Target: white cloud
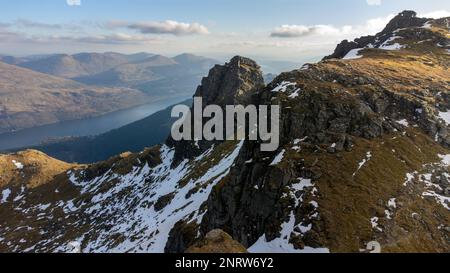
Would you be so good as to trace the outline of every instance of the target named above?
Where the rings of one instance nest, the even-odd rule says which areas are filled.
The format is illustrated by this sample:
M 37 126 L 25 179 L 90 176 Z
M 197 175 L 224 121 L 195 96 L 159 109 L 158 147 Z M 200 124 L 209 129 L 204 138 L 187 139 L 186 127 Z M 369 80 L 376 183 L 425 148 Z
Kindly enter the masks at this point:
M 345 26 L 341 28 L 338 28 L 331 25 L 316 25 L 312 26 L 298 25 L 282 25 L 282 26 L 274 29 L 271 34 L 272 37 L 279 37 L 286 38 L 297 37 L 301 37 L 309 35 L 341 35 L 345 33 L 349 33 L 353 27 L 349 26 Z
M 66 0 L 67 5 L 72 6 L 81 6 L 81 0 Z
M 125 27 L 129 29 L 136 30 L 143 34 L 170 34 L 178 36 L 186 35 L 201 34 L 209 34 L 207 27 L 198 23 L 184 23 L 171 20 L 168 20 L 160 22 L 145 22 L 129 23 L 122 21 L 113 21 L 106 24 L 107 27 L 112 28 L 116 28 Z
M 437 19 L 446 17 L 450 17 L 450 11 L 444 10 L 438 10 L 436 11 L 429 12 L 427 13 L 419 14 L 419 17 L 430 18 Z
M 378 6 L 382 4 L 382 0 L 366 0 L 367 4 L 371 6 Z
M 371 19 L 366 21 L 365 24 L 352 26 L 349 25 L 340 27 L 335 26 L 331 25 L 314 25 L 310 26 L 300 25 L 283 25 L 280 27 L 274 29 L 271 33 L 270 37 L 289 38 L 296 38 L 308 36 L 322 36 L 327 37 L 331 36 L 337 38 L 335 37 L 348 38 L 354 37 L 365 35 L 372 35 L 377 33 L 383 29 L 387 24 L 395 15 L 391 14 L 389 16 Z

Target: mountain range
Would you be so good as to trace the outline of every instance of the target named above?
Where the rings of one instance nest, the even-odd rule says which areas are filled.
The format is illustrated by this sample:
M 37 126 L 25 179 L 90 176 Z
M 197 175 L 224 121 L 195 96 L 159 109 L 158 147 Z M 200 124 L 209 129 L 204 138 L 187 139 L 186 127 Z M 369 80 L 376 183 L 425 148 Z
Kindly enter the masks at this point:
M 108 52 L 110 53 L 83 53 L 72 55 L 61 54 L 42 56 L 35 56 L 19 58 L 4 56 L 0 58 L 0 133 L 2 133 L 75 119 L 87 118 L 167 98 L 176 98 L 185 99 L 195 88 L 206 73 L 218 61 L 189 54 L 183 54 L 172 58 L 146 53 L 139 53 L 130 55 Z
M 94 164 L 82 165 L 64 163 L 32 150 L 0 156 L 0 252 L 71 252 L 76 244 L 84 252 L 213 252 L 288 253 L 334 252 L 355 253 L 379 251 L 384 252 L 450 252 L 450 88 L 450 18 L 437 19 L 418 18 L 414 11 L 404 11 L 395 17 L 382 32 L 338 45 L 334 53 L 320 61 L 280 75 L 266 85 L 259 65 L 251 59 L 237 56 L 225 64 L 214 66 L 202 81 L 195 94 L 212 104 L 280 105 L 280 148 L 272 153 L 260 150 L 261 141 L 175 141 L 169 136 L 165 143 L 148 148 L 136 153 L 124 153 Z

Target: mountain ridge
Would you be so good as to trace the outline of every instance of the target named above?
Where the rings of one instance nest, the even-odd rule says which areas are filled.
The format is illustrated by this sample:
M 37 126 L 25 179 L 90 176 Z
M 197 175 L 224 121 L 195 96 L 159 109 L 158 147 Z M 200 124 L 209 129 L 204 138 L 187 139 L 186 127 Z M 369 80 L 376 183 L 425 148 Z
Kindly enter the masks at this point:
M 251 141 L 202 142 L 166 143 L 134 154 L 126 153 L 102 162 L 62 172 L 58 179 L 32 190 L 21 191 L 20 185 L 7 185 L 0 189 L 9 196 L 0 205 L 1 221 L 0 236 L 0 251 L 43 252 L 66 252 L 71 250 L 69 242 L 79 242 L 82 252 L 183 252 L 198 248 L 218 250 L 214 242 L 208 242 L 210 232 L 221 229 L 251 253 L 367 252 L 369 242 L 379 242 L 382 252 L 448 252 L 450 231 L 450 174 L 449 123 L 450 100 L 448 80 L 450 76 L 449 29 L 437 20 L 419 28 L 415 25 L 388 34 L 386 47 L 364 48 L 348 57 L 351 49 L 340 58 L 332 58 L 281 74 L 266 86 L 260 84 L 264 78 L 255 61 L 237 56 L 228 63 L 212 69 L 196 92 L 209 103 L 239 102 L 260 105 L 278 104 L 281 108 L 280 147 L 276 152 L 261 152 L 259 142 Z M 24 226 L 30 227 L 26 233 L 20 229 Z M 216 231 L 220 237 L 228 237 Z

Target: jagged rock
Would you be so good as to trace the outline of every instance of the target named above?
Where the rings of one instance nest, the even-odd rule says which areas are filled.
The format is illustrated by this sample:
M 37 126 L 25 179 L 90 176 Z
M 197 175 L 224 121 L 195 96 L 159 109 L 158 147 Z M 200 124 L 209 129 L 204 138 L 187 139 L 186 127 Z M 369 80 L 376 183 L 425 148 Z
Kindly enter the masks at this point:
M 227 105 L 248 104 L 253 96 L 260 88 L 264 87 L 264 78 L 260 66 L 254 61 L 248 58 L 239 56 L 235 56 L 229 62 L 224 65 L 217 65 L 211 69 L 207 77 L 203 78 L 200 86 L 198 87 L 194 97 L 202 97 L 203 101 L 203 107 L 213 104 L 223 107 Z M 183 141 L 175 142 L 170 136 L 167 141 L 168 146 L 175 147 L 175 158 L 174 165 L 176 165 L 184 159 L 189 159 L 199 155 L 211 147 L 214 142 L 200 141 Z

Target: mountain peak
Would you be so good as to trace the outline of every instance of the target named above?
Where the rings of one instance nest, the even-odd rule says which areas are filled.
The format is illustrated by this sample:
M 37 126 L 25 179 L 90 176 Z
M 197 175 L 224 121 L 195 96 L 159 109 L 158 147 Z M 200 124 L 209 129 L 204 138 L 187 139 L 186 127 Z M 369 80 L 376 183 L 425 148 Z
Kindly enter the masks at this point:
M 264 85 L 263 75 L 259 65 L 251 59 L 239 56 L 234 56 L 229 62 L 224 65 L 217 65 L 211 69 L 208 76 L 202 80 L 202 84 L 198 88 L 195 96 L 203 97 L 206 104 L 216 104 L 220 105 L 233 104 L 243 102 L 244 98 L 248 96 L 251 91 L 255 91 L 259 87 Z
M 405 10 L 400 13 L 396 16 L 390 21 L 382 32 L 383 33 L 389 33 L 394 31 L 398 29 L 413 27 L 418 27 L 423 26 L 423 24 L 427 22 L 429 19 L 425 18 L 421 18 L 417 17 L 417 13 L 415 11 L 409 10 Z
M 229 65 L 233 66 L 237 66 L 246 65 L 250 66 L 256 69 L 260 69 L 260 66 L 253 60 L 249 58 L 241 56 L 237 55 L 239 56 L 235 56 L 230 60 Z
M 420 45 L 428 45 L 427 52 L 432 48 L 437 48 L 442 51 L 446 47 L 448 38 L 448 30 L 447 23 L 440 22 L 445 19 L 435 20 L 427 18 L 420 18 L 415 11 L 405 10 L 393 18 L 382 31 L 372 36 L 365 36 L 358 38 L 353 41 L 343 40 L 336 48 L 334 53 L 323 59 L 341 58 L 345 58 L 347 54 L 351 53 L 352 58 L 359 58 L 361 50 L 379 49 L 391 51 L 401 50 L 424 51 L 425 47 Z M 439 30 L 433 29 L 432 25 L 439 28 Z

